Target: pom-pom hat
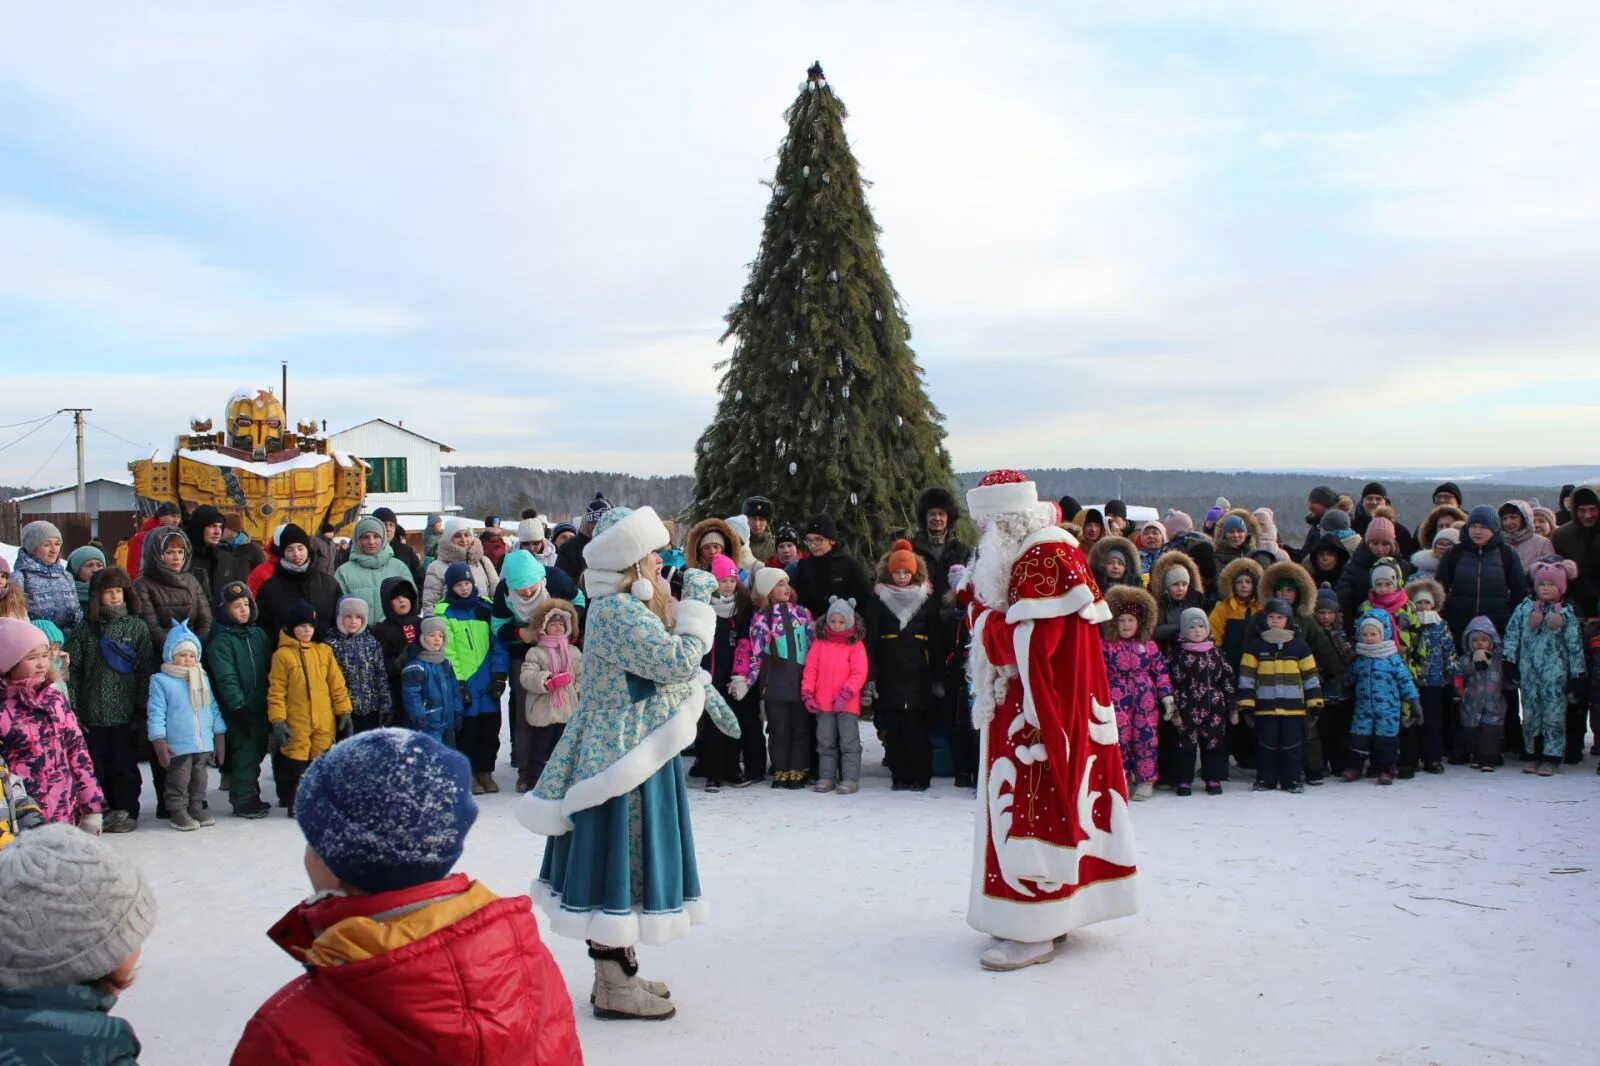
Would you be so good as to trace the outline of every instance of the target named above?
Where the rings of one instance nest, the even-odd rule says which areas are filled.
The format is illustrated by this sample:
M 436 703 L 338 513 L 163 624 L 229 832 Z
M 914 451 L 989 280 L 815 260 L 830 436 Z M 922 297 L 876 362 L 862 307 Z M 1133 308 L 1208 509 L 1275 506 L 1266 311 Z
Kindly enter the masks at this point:
M 895 542 L 888 561 L 888 570 L 892 572 L 898 570 L 903 570 L 915 573 L 917 569 L 917 557 L 909 540 L 901 539 Z

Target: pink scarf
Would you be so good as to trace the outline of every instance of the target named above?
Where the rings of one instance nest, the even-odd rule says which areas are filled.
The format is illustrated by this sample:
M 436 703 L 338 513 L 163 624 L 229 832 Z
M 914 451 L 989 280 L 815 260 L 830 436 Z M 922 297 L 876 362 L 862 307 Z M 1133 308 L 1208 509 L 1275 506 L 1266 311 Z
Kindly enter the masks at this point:
M 552 675 L 570 673 L 571 667 L 570 650 L 570 641 L 566 635 L 557 635 L 541 635 L 537 642 L 538 646 L 546 650 Z M 573 686 L 569 684 L 558 689 L 550 694 L 553 706 L 559 711 L 565 711 L 570 705 Z
M 1409 602 L 1408 595 L 1404 588 L 1397 588 L 1393 593 L 1381 594 L 1374 592 L 1369 592 L 1369 601 L 1373 606 L 1385 611 L 1390 616 L 1392 637 L 1398 642 L 1401 629 L 1398 612 L 1405 608 Z
M 1212 640 L 1209 639 L 1197 642 L 1189 641 L 1179 641 L 1180 647 L 1185 651 L 1201 653 L 1212 650 L 1215 646 Z

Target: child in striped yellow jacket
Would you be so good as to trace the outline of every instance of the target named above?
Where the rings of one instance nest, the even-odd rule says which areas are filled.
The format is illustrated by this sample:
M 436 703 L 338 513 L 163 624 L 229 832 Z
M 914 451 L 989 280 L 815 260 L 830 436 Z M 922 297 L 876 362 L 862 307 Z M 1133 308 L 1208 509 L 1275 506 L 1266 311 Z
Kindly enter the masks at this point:
M 1256 739 L 1256 780 L 1253 791 L 1270 791 L 1280 788 L 1296 794 L 1305 791 L 1301 775 L 1304 720 L 1308 712 L 1322 708 L 1323 698 L 1315 658 L 1307 641 L 1292 628 L 1293 609 L 1285 600 L 1274 598 L 1265 603 L 1266 627 L 1248 639 L 1241 659 L 1237 687 L 1239 712 L 1253 719 Z

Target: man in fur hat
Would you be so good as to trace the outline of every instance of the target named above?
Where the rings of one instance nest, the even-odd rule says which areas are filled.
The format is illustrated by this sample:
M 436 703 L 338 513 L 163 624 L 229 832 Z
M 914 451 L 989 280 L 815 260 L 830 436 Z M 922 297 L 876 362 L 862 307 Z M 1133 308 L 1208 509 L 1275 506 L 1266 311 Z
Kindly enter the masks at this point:
M 960 511 L 952 493 L 941 485 L 926 488 L 919 496 L 916 507 L 917 526 L 912 535 L 913 550 L 925 560 L 936 598 L 942 600 L 949 589 L 949 572 L 951 565 L 967 566 L 972 551 L 956 536 L 955 527 L 960 518 Z

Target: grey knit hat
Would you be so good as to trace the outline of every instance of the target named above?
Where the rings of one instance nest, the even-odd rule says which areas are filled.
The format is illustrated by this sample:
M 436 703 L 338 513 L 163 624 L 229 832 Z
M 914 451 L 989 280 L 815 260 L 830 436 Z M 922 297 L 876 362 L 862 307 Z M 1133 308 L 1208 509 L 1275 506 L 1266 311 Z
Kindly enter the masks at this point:
M 1205 626 L 1209 631 L 1209 619 L 1205 612 L 1197 607 L 1190 607 L 1183 610 L 1180 614 L 1178 631 L 1180 639 L 1184 638 L 1188 630 L 1195 625 Z
M 21 989 L 92 982 L 113 973 L 137 950 L 152 930 L 158 911 L 154 895 L 135 866 L 95 836 L 69 825 L 51 824 L 21 833 L 0 855 L 0 885 L 4 885 L 5 906 L 0 908 L 0 988 Z
M 430 615 L 423 619 L 419 627 L 419 637 L 436 631 L 448 637 L 448 627 L 445 617 L 438 615 Z
M 825 615 L 825 619 L 837 616 L 841 618 L 850 626 L 854 626 L 857 620 L 854 600 L 836 597 L 831 597 Z
M 1326 532 L 1331 532 L 1347 530 L 1351 528 L 1350 516 L 1340 509 L 1332 508 L 1325 512 L 1319 521 L 1319 528 Z
M 36 520 L 25 525 L 20 532 L 20 547 L 30 555 L 35 555 L 40 545 L 46 540 L 52 538 L 61 541 L 62 537 L 59 528 L 47 520 Z

